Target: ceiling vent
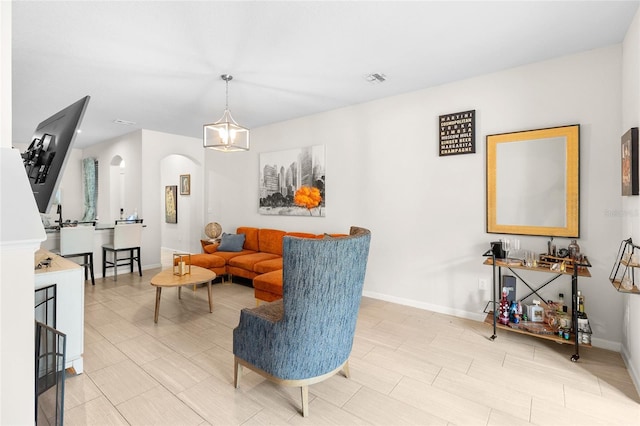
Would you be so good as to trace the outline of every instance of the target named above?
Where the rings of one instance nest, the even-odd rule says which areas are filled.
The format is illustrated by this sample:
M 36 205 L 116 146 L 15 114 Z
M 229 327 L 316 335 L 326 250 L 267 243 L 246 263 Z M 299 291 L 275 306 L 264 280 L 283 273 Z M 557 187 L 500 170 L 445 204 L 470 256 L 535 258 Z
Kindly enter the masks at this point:
M 136 122 L 119 119 L 115 119 L 113 122 L 117 124 L 129 126 L 134 126 L 137 124 Z
M 386 77 L 384 74 L 378 73 L 373 73 L 368 75 L 364 78 L 369 82 L 374 84 L 377 83 L 382 83 L 386 81 Z

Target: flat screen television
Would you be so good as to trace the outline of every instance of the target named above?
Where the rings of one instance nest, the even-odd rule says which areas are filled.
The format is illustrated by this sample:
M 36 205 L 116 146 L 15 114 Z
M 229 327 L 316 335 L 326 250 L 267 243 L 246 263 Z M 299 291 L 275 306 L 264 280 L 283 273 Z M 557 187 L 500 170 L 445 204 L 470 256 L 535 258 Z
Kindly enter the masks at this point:
M 58 112 L 40 123 L 35 130 L 31 143 L 25 152 L 21 154 L 26 172 L 40 213 L 47 214 L 58 188 L 68 157 L 87 106 L 90 96 L 86 96 Z

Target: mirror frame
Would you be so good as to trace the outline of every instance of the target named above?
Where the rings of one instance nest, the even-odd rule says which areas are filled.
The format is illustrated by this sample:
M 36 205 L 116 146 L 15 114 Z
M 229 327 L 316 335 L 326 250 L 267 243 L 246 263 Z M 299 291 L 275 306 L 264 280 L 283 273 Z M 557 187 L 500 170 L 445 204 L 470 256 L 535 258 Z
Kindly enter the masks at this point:
M 488 233 L 515 234 L 526 235 L 568 237 L 579 238 L 579 173 L 579 124 L 566 126 L 499 134 L 487 135 L 486 140 L 487 147 L 486 168 L 486 209 L 486 229 Z M 565 227 L 558 227 L 527 225 L 517 225 L 497 223 L 497 188 L 496 184 L 497 156 L 497 144 L 522 142 L 548 138 L 557 138 L 564 137 L 566 141 L 566 153 L 565 176 L 566 187 L 565 200 Z

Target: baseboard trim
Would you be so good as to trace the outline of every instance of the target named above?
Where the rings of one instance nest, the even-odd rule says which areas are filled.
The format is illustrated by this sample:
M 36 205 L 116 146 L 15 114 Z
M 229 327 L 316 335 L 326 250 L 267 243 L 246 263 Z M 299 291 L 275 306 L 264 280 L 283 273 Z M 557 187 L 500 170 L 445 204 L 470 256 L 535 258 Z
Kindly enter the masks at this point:
M 411 299 L 402 298 L 376 292 L 364 291 L 362 295 L 376 299 L 381 300 L 430 311 L 438 313 L 445 314 L 467 319 L 483 322 L 486 316 L 486 313 L 478 313 L 461 310 L 423 302 L 419 302 Z
M 640 394 L 640 376 L 639 372 L 635 369 L 634 365 L 631 361 L 631 358 L 625 346 L 623 346 L 620 352 L 623 360 L 626 366 L 628 372 L 633 382 L 637 392 Z
M 593 338 L 592 336 L 591 344 L 592 342 L 592 346 L 617 352 L 621 353 L 622 346 L 621 343 L 608 340 L 599 338 Z

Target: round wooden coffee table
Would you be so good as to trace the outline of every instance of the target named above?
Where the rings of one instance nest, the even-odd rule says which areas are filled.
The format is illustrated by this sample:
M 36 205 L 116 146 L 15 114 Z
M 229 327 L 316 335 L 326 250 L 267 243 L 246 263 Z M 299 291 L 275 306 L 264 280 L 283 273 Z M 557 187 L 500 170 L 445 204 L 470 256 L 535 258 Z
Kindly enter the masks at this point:
M 204 268 L 192 265 L 190 273 L 183 275 L 174 275 L 173 268 L 165 270 L 157 274 L 151 279 L 150 284 L 156 287 L 156 297 L 154 319 L 154 323 L 158 323 L 159 310 L 162 288 L 167 287 L 178 287 L 178 297 L 181 298 L 181 287 L 187 285 L 195 285 L 207 282 L 209 307 L 211 313 L 213 308 L 212 299 L 212 289 L 211 285 L 212 280 L 216 278 L 216 274 L 214 272 Z

